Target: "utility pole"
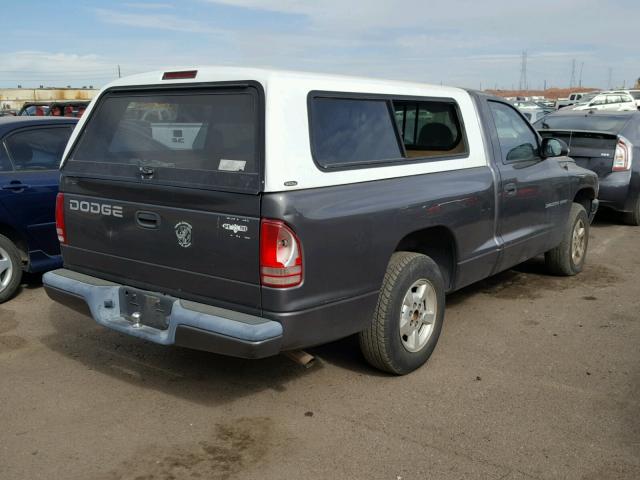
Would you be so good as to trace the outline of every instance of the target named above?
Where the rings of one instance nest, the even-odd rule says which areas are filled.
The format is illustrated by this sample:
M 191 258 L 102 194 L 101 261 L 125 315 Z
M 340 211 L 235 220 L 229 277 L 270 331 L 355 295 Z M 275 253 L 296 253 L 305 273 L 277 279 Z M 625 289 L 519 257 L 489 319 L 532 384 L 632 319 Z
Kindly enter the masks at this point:
M 118 74 L 118 78 L 121 78 L 121 71 L 119 63 L 117 66 Z
M 575 79 L 576 61 L 574 58 L 572 61 L 572 63 L 571 78 L 569 83 L 569 87 L 572 88 L 573 87 L 575 83 Z
M 583 72 L 584 62 L 581 62 L 579 77 L 579 87 L 582 87 L 582 76 Z
M 527 71 L 527 52 L 526 50 L 522 52 L 521 68 L 519 86 L 519 90 L 528 90 Z
M 545 78 L 544 83 L 544 91 L 548 90 L 547 89 L 547 81 Z

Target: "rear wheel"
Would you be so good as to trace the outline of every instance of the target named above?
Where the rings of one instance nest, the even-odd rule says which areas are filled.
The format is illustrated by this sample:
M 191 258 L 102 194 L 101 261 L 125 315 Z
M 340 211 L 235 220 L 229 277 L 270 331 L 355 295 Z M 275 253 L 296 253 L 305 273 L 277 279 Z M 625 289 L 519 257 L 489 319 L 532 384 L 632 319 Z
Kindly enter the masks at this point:
M 623 217 L 624 222 L 629 225 L 636 226 L 640 226 L 640 196 L 635 202 L 633 211 L 625 213 Z
M 437 264 L 427 256 L 411 252 L 396 252 L 392 257 L 383 281 L 375 313 L 370 325 L 359 336 L 361 350 L 369 363 L 380 370 L 399 375 L 407 374 L 425 363 L 433 351 L 438 340 L 444 317 L 445 296 L 443 279 Z
M 547 267 L 551 273 L 564 276 L 572 276 L 581 272 L 585 263 L 588 245 L 590 225 L 586 211 L 582 205 L 573 202 L 571 209 L 569 219 L 566 225 L 562 242 L 555 248 L 545 253 L 545 259 Z
M 22 276 L 22 268 L 19 251 L 10 239 L 0 235 L 0 303 L 7 301 L 13 296 L 19 287 Z

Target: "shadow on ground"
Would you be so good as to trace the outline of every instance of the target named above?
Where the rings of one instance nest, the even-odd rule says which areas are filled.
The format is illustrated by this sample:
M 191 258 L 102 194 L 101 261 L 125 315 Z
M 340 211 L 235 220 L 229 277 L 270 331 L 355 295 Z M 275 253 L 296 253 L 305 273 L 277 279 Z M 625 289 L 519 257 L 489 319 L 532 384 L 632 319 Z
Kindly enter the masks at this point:
M 135 385 L 206 405 L 221 404 L 264 390 L 284 391 L 290 381 L 305 375 L 315 375 L 322 367 L 321 362 L 307 370 L 284 357 L 280 356 L 259 360 L 245 360 L 175 347 L 166 347 L 124 335 L 99 326 L 91 319 L 51 302 L 45 314 L 56 332 L 40 340 L 46 347 L 83 365 L 87 368 Z
M 126 382 L 206 405 L 221 404 L 265 390 L 277 392 L 285 391 L 289 382 L 300 378 L 319 374 L 326 363 L 364 375 L 384 375 L 369 367 L 360 353 L 356 337 L 350 337 L 308 350 L 318 359 L 311 368 L 306 369 L 282 355 L 258 360 L 246 360 L 176 347 L 166 347 L 121 334 L 99 326 L 92 320 L 51 301 L 45 314 L 56 332 L 40 340 L 46 347 L 85 366 L 89 370 L 97 371 Z

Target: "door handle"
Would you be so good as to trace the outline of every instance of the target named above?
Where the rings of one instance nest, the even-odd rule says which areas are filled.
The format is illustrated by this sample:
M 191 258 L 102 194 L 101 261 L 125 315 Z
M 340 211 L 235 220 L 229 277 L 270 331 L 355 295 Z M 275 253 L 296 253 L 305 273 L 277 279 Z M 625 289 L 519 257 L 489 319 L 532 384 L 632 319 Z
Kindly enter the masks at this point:
M 1 188 L 4 190 L 8 190 L 12 191 L 19 192 L 25 189 L 29 188 L 29 185 L 21 183 L 22 182 L 17 181 L 13 181 L 8 184 L 2 186 Z
M 517 191 L 517 185 L 514 183 L 508 183 L 510 184 L 505 184 L 504 189 L 505 194 L 508 196 L 512 196 L 516 195 Z
M 156 229 L 160 224 L 160 217 L 157 213 L 145 211 L 137 211 L 135 215 L 136 221 L 139 226 L 146 229 Z

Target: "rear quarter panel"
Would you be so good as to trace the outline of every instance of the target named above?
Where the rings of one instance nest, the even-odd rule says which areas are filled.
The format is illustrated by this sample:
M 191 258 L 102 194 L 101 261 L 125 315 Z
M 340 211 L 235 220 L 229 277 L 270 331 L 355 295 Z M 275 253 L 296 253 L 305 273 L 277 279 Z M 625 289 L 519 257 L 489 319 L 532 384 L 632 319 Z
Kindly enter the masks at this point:
M 447 228 L 455 238 L 455 257 L 459 267 L 458 276 L 452 282 L 459 284 L 461 275 L 469 282 L 488 276 L 494 267 L 496 247 L 494 240 L 494 190 L 493 177 L 488 167 L 468 169 L 300 191 L 264 194 L 262 209 L 263 217 L 284 219 L 301 239 L 305 271 L 303 285 L 287 290 L 263 288 L 262 300 L 264 311 L 280 312 L 306 309 L 338 300 L 378 291 L 391 256 L 403 237 L 413 232 L 430 227 L 441 226 Z

